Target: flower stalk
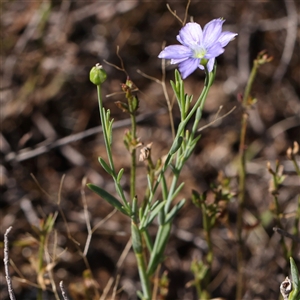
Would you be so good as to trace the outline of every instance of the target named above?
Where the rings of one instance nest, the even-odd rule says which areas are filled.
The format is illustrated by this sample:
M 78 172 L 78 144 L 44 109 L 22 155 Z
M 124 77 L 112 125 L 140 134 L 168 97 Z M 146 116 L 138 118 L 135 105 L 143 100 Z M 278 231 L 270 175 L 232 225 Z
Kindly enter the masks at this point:
M 239 188 L 238 201 L 237 224 L 237 239 L 238 243 L 237 262 L 238 275 L 236 295 L 236 299 L 242 299 L 243 292 L 244 278 L 243 266 L 244 264 L 244 259 L 243 255 L 244 251 L 244 243 L 242 235 L 243 231 L 243 217 L 245 202 L 246 180 L 246 140 L 248 120 L 248 111 L 252 105 L 256 103 L 256 99 L 251 97 L 250 94 L 257 72 L 258 68 L 262 65 L 272 60 L 272 57 L 268 57 L 265 51 L 260 52 L 255 60 L 246 86 L 242 101 L 242 106 L 243 112 L 241 122 L 240 140 L 239 149 Z

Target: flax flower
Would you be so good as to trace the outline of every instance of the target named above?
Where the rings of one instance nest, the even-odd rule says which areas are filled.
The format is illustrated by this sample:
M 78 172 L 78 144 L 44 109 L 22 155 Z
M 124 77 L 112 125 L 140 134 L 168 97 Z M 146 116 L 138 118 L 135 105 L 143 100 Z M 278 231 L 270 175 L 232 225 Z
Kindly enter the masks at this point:
M 174 45 L 168 46 L 162 51 L 160 53 L 158 57 L 165 59 L 171 59 L 171 64 L 178 64 L 178 67 L 183 79 L 187 77 L 199 67 L 203 71 L 206 65 L 208 72 L 212 71 L 215 62 L 215 58 L 224 52 L 224 47 L 238 34 L 227 31 L 222 31 L 222 26 L 225 20 L 221 19 L 214 19 L 204 26 L 203 31 L 199 24 L 195 23 L 188 23 L 182 28 L 177 36 L 177 40 L 183 45 Z

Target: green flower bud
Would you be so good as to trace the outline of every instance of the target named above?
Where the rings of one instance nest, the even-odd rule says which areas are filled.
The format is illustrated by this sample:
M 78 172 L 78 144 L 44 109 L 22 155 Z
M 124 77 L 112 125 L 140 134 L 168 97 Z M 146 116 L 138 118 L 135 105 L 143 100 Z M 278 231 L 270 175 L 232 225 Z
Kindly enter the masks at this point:
M 90 73 L 90 80 L 93 84 L 97 85 L 101 85 L 106 79 L 107 78 L 107 74 L 105 70 L 103 68 L 98 62 L 91 70 Z

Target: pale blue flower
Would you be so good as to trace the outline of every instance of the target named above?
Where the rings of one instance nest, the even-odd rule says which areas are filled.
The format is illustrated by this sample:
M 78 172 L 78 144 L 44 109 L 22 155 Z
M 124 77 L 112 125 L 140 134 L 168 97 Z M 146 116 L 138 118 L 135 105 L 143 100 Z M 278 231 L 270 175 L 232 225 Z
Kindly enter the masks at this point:
M 171 59 L 171 64 L 178 64 L 178 67 L 183 79 L 184 79 L 197 69 L 198 67 L 203 71 L 205 64 L 209 72 L 211 72 L 215 62 L 215 58 L 224 52 L 224 47 L 238 34 L 227 31 L 222 32 L 222 26 L 225 20 L 221 19 L 214 19 L 205 25 L 203 31 L 199 24 L 195 23 L 188 23 L 182 28 L 177 36 L 177 40 L 183 45 L 176 45 L 168 46 L 162 51 L 160 53 L 158 57 L 165 59 Z

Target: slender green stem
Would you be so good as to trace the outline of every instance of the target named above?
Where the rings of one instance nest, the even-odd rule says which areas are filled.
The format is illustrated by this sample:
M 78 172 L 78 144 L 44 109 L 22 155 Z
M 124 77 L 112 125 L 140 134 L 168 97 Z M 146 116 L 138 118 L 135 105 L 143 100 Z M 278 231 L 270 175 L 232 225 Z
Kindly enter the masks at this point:
M 131 167 L 130 184 L 130 195 L 132 199 L 136 194 L 136 150 L 134 149 L 131 154 L 132 159 L 131 162 Z
M 273 180 L 274 190 L 273 195 L 275 207 L 276 222 L 278 227 L 282 228 L 281 217 L 281 211 L 279 203 L 278 194 L 279 185 L 277 171 L 276 169 L 276 173 L 273 174 Z M 283 250 L 284 256 L 287 259 L 289 259 L 290 254 L 285 243 L 284 237 L 282 234 L 281 237 L 280 242 Z
M 43 274 L 44 258 L 44 254 L 45 240 L 45 236 L 43 232 L 41 232 L 40 235 L 40 241 L 38 259 L 38 278 L 44 278 L 43 277 L 42 272 Z M 37 300 L 42 300 L 43 298 L 43 291 L 41 287 L 39 287 L 37 296 Z M 39 279 L 38 279 L 38 283 L 39 283 Z
M 299 236 L 300 226 L 300 194 L 298 197 L 297 209 L 296 212 L 296 216 L 294 221 L 294 225 L 292 231 L 293 229 L 293 235 L 298 236 Z M 297 242 L 293 240 L 291 250 L 291 256 L 293 256 L 293 253 L 296 253 L 296 251 L 298 244 Z
M 178 172 L 175 173 L 172 180 L 171 185 L 169 190 L 168 195 L 167 201 L 165 207 L 165 214 L 167 214 L 170 208 L 171 203 L 172 201 L 173 195 L 176 189 L 177 184 L 181 170 L 180 168 L 178 171 Z
M 197 293 L 198 299 L 201 299 L 202 295 L 201 282 L 201 281 L 196 275 L 195 282 L 196 291 Z
M 134 145 L 131 151 L 131 166 L 130 185 L 130 194 L 132 199 L 135 197 L 136 193 L 136 152 L 135 145 Z M 131 135 L 134 142 L 135 144 L 136 142 L 137 137 L 136 134 L 136 117 L 134 112 L 132 112 L 130 113 L 131 121 Z M 131 109 L 130 100 L 129 102 L 129 107 L 131 111 Z
M 242 236 L 243 228 L 243 215 L 245 199 L 245 192 L 246 170 L 246 165 L 245 144 L 245 140 L 247 128 L 247 120 L 248 116 L 246 112 L 244 112 L 242 117 L 241 128 L 240 140 L 239 157 L 240 163 L 239 161 L 240 166 L 239 175 L 239 194 L 238 201 L 237 224 L 237 238 L 238 242 L 237 265 L 238 270 L 237 283 L 237 290 L 236 299 L 242 299 L 243 287 L 244 282 L 243 279 L 243 259 L 244 261 L 243 254 L 243 240 Z
M 149 276 L 153 274 L 163 254 L 164 249 L 170 233 L 171 227 L 169 223 L 164 223 L 162 222 L 158 230 L 149 262 L 147 271 Z M 191 110 L 187 115 L 183 121 L 182 119 L 178 129 L 171 150 L 178 142 L 179 137 L 182 137 L 186 126 L 191 118 L 192 118 L 199 107 L 202 110 L 210 88 L 213 82 L 216 69 L 212 73 L 206 72 L 207 76 L 205 81 L 205 85 L 198 99 L 195 104 Z M 170 208 L 173 197 L 179 177 L 181 171 L 185 161 L 185 157 L 181 157 L 182 152 L 178 150 L 177 156 L 177 160 L 175 166 L 176 172 L 175 170 L 170 188 L 168 192 L 168 196 L 164 211 L 164 215 L 166 215 Z M 171 160 L 172 153 L 169 152 L 166 162 L 161 171 L 153 190 L 153 194 L 154 194 Z M 201 121 L 197 118 L 197 122 Z
M 245 90 L 243 97 L 242 103 L 243 113 L 241 121 L 240 143 L 239 148 L 239 190 L 238 201 L 237 224 L 237 238 L 238 242 L 237 263 L 238 274 L 237 278 L 237 284 L 236 299 L 242 299 L 244 280 L 244 275 L 243 268 L 244 260 L 243 251 L 244 253 L 243 244 L 243 239 L 242 235 L 243 231 L 243 215 L 245 202 L 246 170 L 246 143 L 245 143 L 247 131 L 248 115 L 247 110 L 249 107 L 249 101 L 250 93 L 259 65 L 257 60 L 255 60 Z
M 103 129 L 103 133 L 106 150 L 109 162 L 110 167 L 112 171 L 112 176 L 114 180 L 115 184 L 116 190 L 121 198 L 125 207 L 130 211 L 131 210 L 130 206 L 126 200 L 124 193 L 124 192 L 121 186 L 117 181 L 117 176 L 114 165 L 111 148 L 111 144 L 108 135 L 108 131 L 107 124 L 109 120 L 106 120 L 106 116 L 103 105 L 101 93 L 101 85 L 97 85 L 97 91 L 99 110 L 101 122 Z
M 170 149 L 172 149 L 174 145 L 178 144 L 178 138 L 183 135 L 182 134 L 184 131 L 187 124 L 192 117 L 195 113 L 198 107 L 199 107 L 203 108 L 207 95 L 212 84 L 214 79 L 214 74 L 207 72 L 207 76 L 205 80 L 205 85 L 200 95 L 195 104 L 189 113 L 185 118 L 186 119 L 182 120 L 178 128 L 175 139 L 174 138 L 173 144 Z M 159 176 L 153 189 L 153 195 L 154 195 L 162 177 L 164 174 L 171 161 L 171 156 L 174 155 L 169 153 L 167 157 L 166 162 L 163 166 Z M 215 74 L 215 69 L 214 72 Z
M 144 300 L 151 300 L 151 296 L 150 281 L 147 275 L 146 268 L 143 255 L 142 253 L 136 253 L 136 256 L 139 274 L 143 291 Z
M 203 227 L 205 231 L 205 235 L 208 246 L 208 252 L 206 256 L 208 265 L 210 270 L 211 266 L 213 259 L 213 247 L 211 239 L 211 227 L 209 224 L 208 216 L 205 207 L 202 207 L 203 223 Z
M 294 219 L 293 233 L 295 236 L 299 236 L 300 228 L 300 194 L 298 197 L 298 200 L 296 214 L 295 221 Z M 295 170 L 298 176 L 300 181 L 300 168 L 297 162 L 296 157 L 296 153 L 295 153 L 292 158 L 292 160 L 294 164 Z M 293 240 L 291 250 L 291 255 L 292 257 L 293 253 L 296 253 L 296 251 L 298 244 L 297 242 Z
M 146 228 L 144 232 L 143 230 L 143 236 L 146 243 L 148 249 L 150 253 L 153 251 L 153 243 L 150 236 L 149 232 Z
M 105 115 L 102 101 L 101 90 L 101 85 L 97 85 L 98 102 L 99 106 L 100 117 L 103 129 L 103 132 L 104 140 L 107 152 L 109 163 L 114 175 L 116 174 L 112 156 L 111 147 L 108 136 L 107 128 L 107 124 L 106 115 Z

